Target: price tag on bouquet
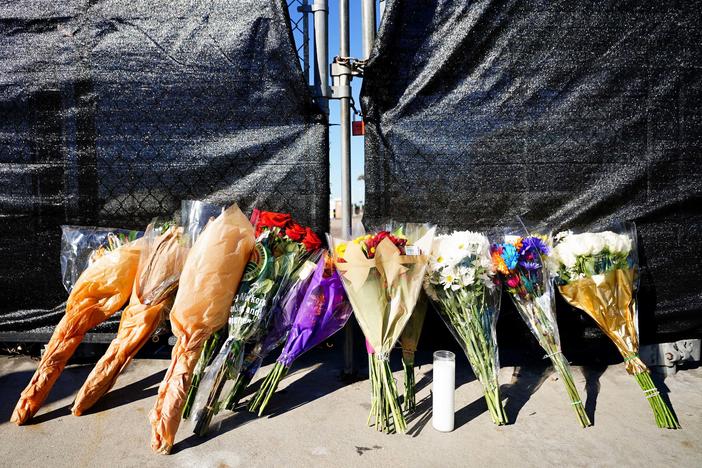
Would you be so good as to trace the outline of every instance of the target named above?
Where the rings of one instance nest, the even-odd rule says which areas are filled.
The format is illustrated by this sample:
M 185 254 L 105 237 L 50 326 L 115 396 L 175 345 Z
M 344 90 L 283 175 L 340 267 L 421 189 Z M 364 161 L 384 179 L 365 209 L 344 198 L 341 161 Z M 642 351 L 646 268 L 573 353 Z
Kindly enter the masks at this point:
M 414 245 L 410 245 L 405 247 L 405 255 L 408 256 L 417 256 L 421 255 L 421 250 L 418 246 Z

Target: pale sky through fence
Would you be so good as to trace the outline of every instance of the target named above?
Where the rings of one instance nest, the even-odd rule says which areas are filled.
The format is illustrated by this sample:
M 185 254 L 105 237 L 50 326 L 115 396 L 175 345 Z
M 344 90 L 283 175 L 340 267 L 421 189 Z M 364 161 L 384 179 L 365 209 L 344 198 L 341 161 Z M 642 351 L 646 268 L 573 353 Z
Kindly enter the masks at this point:
M 329 105 L 331 126 L 329 131 L 330 149 L 330 187 L 332 200 L 340 198 L 341 190 L 339 106 L 338 100 L 331 100 Z M 363 145 L 364 141 L 363 136 L 351 136 L 351 157 L 352 203 L 362 203 L 364 199 L 364 182 L 357 179 L 364 174 Z M 362 54 L 361 19 L 361 0 L 350 0 L 349 5 L 350 29 L 350 52 L 352 57 L 361 58 Z M 328 48 L 329 54 L 329 63 L 337 55 L 339 46 L 338 5 L 338 0 L 329 0 L 329 22 L 328 26 L 329 42 Z M 356 108 L 360 111 L 360 91 L 362 79 L 355 76 L 351 84 Z M 296 10 L 297 0 L 289 1 L 291 18 L 294 22 L 300 15 Z M 296 46 L 301 46 L 302 34 L 295 33 Z M 311 15 L 309 20 L 310 38 L 312 40 L 313 22 Z M 380 19 L 379 6 L 376 11 L 378 22 Z M 310 56 L 314 47 L 310 43 Z M 311 68 L 310 73 L 310 81 L 313 73 Z

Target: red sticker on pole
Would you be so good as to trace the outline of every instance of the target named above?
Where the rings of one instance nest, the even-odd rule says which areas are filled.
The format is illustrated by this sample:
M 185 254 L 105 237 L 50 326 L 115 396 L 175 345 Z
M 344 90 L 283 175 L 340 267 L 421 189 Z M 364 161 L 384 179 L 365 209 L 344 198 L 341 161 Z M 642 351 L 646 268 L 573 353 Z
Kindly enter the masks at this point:
M 353 121 L 352 124 L 352 135 L 355 136 L 363 136 L 365 133 L 365 125 L 364 121 L 360 120 L 362 121 Z

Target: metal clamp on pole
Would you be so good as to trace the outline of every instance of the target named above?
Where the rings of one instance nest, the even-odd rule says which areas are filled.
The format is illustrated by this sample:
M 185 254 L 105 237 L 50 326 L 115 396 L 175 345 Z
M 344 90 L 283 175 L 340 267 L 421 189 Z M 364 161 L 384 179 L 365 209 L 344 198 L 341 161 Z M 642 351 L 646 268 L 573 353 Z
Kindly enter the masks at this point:
M 317 0 L 311 5 L 305 4 L 297 7 L 297 11 L 304 13 L 312 13 L 320 11 L 328 12 L 327 1 Z
M 363 71 L 366 61 L 348 57 L 342 57 L 336 56 L 330 66 L 330 74 L 332 78 L 331 94 L 329 98 L 333 99 L 352 98 L 351 88 L 349 84 L 342 84 L 342 82 L 349 83 L 354 76 L 363 76 Z

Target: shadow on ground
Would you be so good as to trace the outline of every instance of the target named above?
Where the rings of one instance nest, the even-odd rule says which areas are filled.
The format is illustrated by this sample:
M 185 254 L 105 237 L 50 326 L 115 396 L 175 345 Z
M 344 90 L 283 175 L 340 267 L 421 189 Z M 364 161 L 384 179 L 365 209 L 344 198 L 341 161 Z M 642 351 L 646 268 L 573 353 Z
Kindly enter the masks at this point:
M 0 424 L 7 423 L 22 392 L 34 374 L 34 370 L 28 370 L 15 372 L 0 376 L 0 387 L 4 396 L 0 400 Z M 66 368 L 58 379 L 44 402 L 43 406 L 70 396 L 74 395 L 84 382 L 92 368 L 94 364 L 85 364 L 83 365 L 74 365 Z M 37 415 L 27 424 L 36 424 L 70 414 L 70 404 L 69 406 L 53 410 L 47 413 L 42 413 L 41 407 Z
M 342 377 L 342 367 L 337 359 L 321 359 L 312 352 L 313 356 L 305 356 L 294 363 L 292 372 L 283 380 L 296 379 L 284 388 L 277 390 L 270 400 L 262 417 L 273 418 L 294 410 L 315 400 L 326 396 L 347 385 L 348 381 Z M 247 408 L 250 399 L 258 388 L 265 376 L 261 371 L 257 376 L 257 380 L 249 386 L 236 409 L 232 412 L 225 410 L 220 414 L 210 427 L 208 434 L 203 437 L 192 434 L 174 445 L 172 453 L 176 453 L 187 448 L 194 447 L 225 434 L 230 431 L 249 423 L 258 417 L 255 413 L 250 412 Z M 184 422 L 181 428 L 192 432 L 192 422 Z M 297 374 L 308 368 L 308 366 L 316 366 L 309 370 L 305 370 L 306 374 L 298 378 Z
M 512 376 L 510 384 L 501 385 L 501 393 L 503 397 L 507 397 L 505 408 L 509 424 L 514 424 L 518 419 L 522 409 L 534 393 L 536 393 L 541 386 L 545 381 L 554 371 L 548 363 L 545 362 L 531 365 L 527 368 L 522 366 L 515 367 Z
M 599 365 L 583 367 L 582 369 L 585 380 L 585 390 L 586 394 L 585 411 L 592 424 L 595 425 L 595 419 L 597 400 L 600 389 L 600 378 L 607 369 L 607 364 L 597 364 Z
M 158 388 L 166 373 L 166 369 L 154 373 L 149 376 L 120 388 L 115 389 L 110 391 L 106 394 L 91 408 L 85 412 L 86 415 L 103 412 L 112 409 L 137 401 L 154 396 L 158 393 Z

